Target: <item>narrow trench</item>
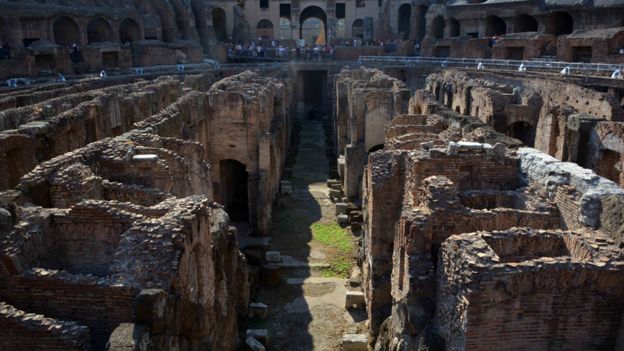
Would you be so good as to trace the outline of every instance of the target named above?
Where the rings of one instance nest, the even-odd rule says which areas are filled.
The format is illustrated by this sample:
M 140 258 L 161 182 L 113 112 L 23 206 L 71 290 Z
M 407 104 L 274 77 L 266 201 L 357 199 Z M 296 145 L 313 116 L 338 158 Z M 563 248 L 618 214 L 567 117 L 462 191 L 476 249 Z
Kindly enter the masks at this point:
M 270 250 L 279 251 L 281 256 L 280 279 L 272 284 L 266 284 L 269 280 L 265 275 L 258 289 L 252 293 L 252 302 L 259 302 L 268 305 L 268 316 L 265 320 L 251 319 L 247 328 L 267 330 L 269 339 L 268 343 L 271 350 L 341 350 L 342 334 L 365 332 L 365 314 L 364 310 L 347 310 L 344 305 L 349 273 L 355 265 L 356 247 L 355 238 L 348 229 L 341 228 L 336 224 L 335 205 L 330 200 L 327 179 L 336 176 L 335 158 L 332 146 L 332 123 L 330 115 L 318 113 L 313 117 L 304 112 L 297 116 L 293 133 L 293 143 L 288 155 L 283 178 L 292 183 L 292 194 L 281 195 L 274 208 Z

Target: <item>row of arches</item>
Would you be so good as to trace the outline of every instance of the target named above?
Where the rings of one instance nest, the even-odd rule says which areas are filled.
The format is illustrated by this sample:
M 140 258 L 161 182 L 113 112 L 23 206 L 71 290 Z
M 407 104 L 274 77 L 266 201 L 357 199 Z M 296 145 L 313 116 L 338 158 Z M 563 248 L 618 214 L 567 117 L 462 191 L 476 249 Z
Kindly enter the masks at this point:
M 55 43 L 66 46 L 81 43 L 81 31 L 77 22 L 68 16 L 60 16 L 53 23 L 53 34 Z M 102 18 L 95 18 L 88 23 L 87 28 L 87 44 L 102 42 L 108 42 L 115 41 L 111 24 L 106 20 Z M 141 30 L 139 24 L 132 19 L 124 19 L 119 26 L 119 41 L 122 43 L 130 43 L 141 39 Z
M 492 15 L 485 18 L 484 23 L 485 29 L 484 36 L 489 37 L 503 35 L 509 33 L 539 32 L 539 24 L 536 18 L 527 14 L 518 14 L 511 22 L 512 28 L 508 28 L 508 23 L 498 16 Z M 547 34 L 552 34 L 558 36 L 572 33 L 574 29 L 574 21 L 571 15 L 566 12 L 559 11 L 551 14 L 545 21 L 544 32 Z M 431 35 L 436 39 L 442 39 L 445 35 L 446 26 L 450 25 L 448 33 L 449 37 L 455 37 L 460 36 L 461 32 L 460 27 L 460 22 L 454 18 L 447 19 L 442 16 L 438 16 L 433 19 L 431 26 Z

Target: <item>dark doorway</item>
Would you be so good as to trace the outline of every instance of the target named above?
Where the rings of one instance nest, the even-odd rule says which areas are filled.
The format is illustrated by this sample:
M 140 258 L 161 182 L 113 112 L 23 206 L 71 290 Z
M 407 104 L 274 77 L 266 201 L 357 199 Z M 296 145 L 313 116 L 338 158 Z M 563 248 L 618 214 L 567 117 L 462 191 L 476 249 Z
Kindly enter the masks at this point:
M 566 12 L 554 12 L 552 14 L 547 22 L 546 29 L 546 34 L 562 35 L 569 34 L 573 32 L 574 26 L 574 22 L 572 17 Z
M 223 42 L 227 40 L 227 35 L 226 14 L 224 10 L 220 8 L 216 8 L 212 10 L 212 21 L 217 41 Z
M 448 46 L 436 46 L 435 51 L 435 56 L 438 57 L 444 57 L 442 58 L 450 57 L 450 47 Z
M 444 37 L 445 21 L 443 17 L 441 16 L 437 16 L 439 17 L 434 18 L 432 25 L 432 34 L 435 39 L 441 39 Z
M 417 29 L 416 30 L 416 40 L 417 42 L 421 42 L 424 37 L 426 33 L 426 13 L 428 9 L 428 7 L 424 5 L 421 5 L 417 7 L 416 22 L 415 24 Z
M 103 67 L 108 69 L 113 68 L 118 68 L 119 66 L 119 53 L 117 52 L 104 52 L 103 51 L 102 56 Z
M 55 61 L 53 55 L 49 54 L 40 54 L 35 56 L 35 65 L 39 70 L 46 71 L 53 71 L 55 68 Z
M 573 61 L 576 62 L 583 62 L 587 63 L 591 62 L 593 54 L 592 53 L 592 47 L 588 46 L 586 47 L 574 47 L 572 48 L 573 54 Z
M 535 139 L 535 130 L 532 125 L 526 122 L 520 121 L 514 123 L 508 127 L 508 135 L 519 140 L 523 142 L 523 144 L 529 147 L 533 147 Z
M 362 19 L 358 19 L 353 22 L 352 29 L 352 37 L 361 39 L 363 38 L 364 28 L 364 24 Z
M 313 70 L 309 71 L 299 71 L 299 80 L 302 84 L 301 89 L 304 106 L 308 118 L 313 119 L 321 119 L 321 117 L 330 107 L 327 101 L 328 100 L 327 87 L 327 71 L 323 70 Z
M 263 19 L 258 22 L 257 27 L 257 36 L 258 38 L 267 39 L 272 39 L 274 35 L 274 31 L 272 22 L 267 19 Z
M 485 35 L 488 37 L 497 36 L 506 34 L 506 24 L 500 17 L 494 16 L 490 16 L 486 18 L 486 30 Z
M 450 21 L 449 36 L 452 37 L 456 37 L 460 36 L 460 25 L 459 21 L 453 18 L 451 18 Z
M 248 189 L 248 174 L 245 165 L 238 161 L 229 159 L 220 161 L 221 179 L 221 187 L 222 201 L 232 222 L 247 222 L 249 218 Z
M 134 20 L 130 19 L 126 19 L 121 22 L 119 30 L 120 40 L 121 44 L 130 43 L 140 40 L 141 36 L 140 28 L 138 24 Z
M 516 16 L 514 20 L 514 29 L 513 27 L 515 33 L 528 32 L 538 32 L 538 22 L 532 16 L 525 14 L 521 14 Z
M 112 30 L 110 24 L 105 20 L 101 18 L 93 19 L 88 25 L 87 30 L 88 43 L 91 44 L 91 43 L 106 42 L 112 41 Z
M 61 16 L 54 21 L 53 27 L 54 39 L 55 43 L 60 45 L 69 46 L 73 44 L 80 44 L 80 32 L 78 24 L 72 19 L 66 16 Z
M 404 4 L 399 7 L 398 16 L 398 31 L 400 35 L 401 35 L 403 39 L 407 39 L 409 37 L 410 33 L 411 26 L 410 21 L 412 8 L 411 4 Z
M 368 153 L 370 153 L 382 150 L 384 149 L 384 144 L 379 144 L 372 147 L 368 150 Z
M 524 56 L 524 47 L 507 47 L 506 49 L 507 53 L 506 58 L 512 60 L 523 60 Z

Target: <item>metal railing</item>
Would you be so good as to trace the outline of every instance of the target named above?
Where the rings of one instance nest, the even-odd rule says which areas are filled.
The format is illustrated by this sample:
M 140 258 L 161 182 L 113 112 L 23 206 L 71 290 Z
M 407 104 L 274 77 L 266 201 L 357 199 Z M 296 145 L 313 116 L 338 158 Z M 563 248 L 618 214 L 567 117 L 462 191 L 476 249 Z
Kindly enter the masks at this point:
M 457 58 L 423 57 L 416 56 L 412 57 L 402 56 L 360 56 L 358 62 L 363 65 L 404 66 L 411 66 L 422 65 L 446 67 L 476 68 L 480 63 L 484 69 L 503 69 L 518 70 L 521 64 L 529 70 L 532 69 L 562 71 L 565 67 L 569 67 L 571 74 L 590 74 L 594 72 L 603 74 L 607 73 L 611 74 L 617 69 L 624 70 L 624 64 L 585 63 L 575 62 L 564 62 L 537 60 L 511 60 L 489 59 Z

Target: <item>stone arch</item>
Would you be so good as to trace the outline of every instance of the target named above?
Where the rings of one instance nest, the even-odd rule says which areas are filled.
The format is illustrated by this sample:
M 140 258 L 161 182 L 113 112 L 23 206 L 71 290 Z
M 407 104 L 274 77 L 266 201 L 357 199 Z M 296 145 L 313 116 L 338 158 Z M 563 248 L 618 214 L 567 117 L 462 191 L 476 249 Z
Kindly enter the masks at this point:
M 214 8 L 211 13 L 213 27 L 214 29 L 217 41 L 221 41 L 222 42 L 227 40 L 227 23 L 226 12 L 221 8 Z
M 416 18 L 415 22 L 416 28 L 416 39 L 419 43 L 423 39 L 426 34 L 427 23 L 426 18 L 426 14 L 429 8 L 425 5 L 419 5 L 416 9 Z
M 249 221 L 249 206 L 248 181 L 249 177 L 245 164 L 233 159 L 226 159 L 219 162 L 220 169 L 221 201 L 230 217 L 233 222 Z
M 507 29 L 506 24 L 501 18 L 497 16 L 491 15 L 486 18 L 485 23 L 485 36 L 489 37 L 494 36 L 502 35 L 506 34 Z
M 265 39 L 272 39 L 274 35 L 274 31 L 273 24 L 270 20 L 266 19 L 263 19 L 258 22 L 257 27 L 257 37 Z
M 128 18 L 123 20 L 120 24 L 119 29 L 119 35 L 121 43 L 129 43 L 141 40 L 141 30 L 139 24 L 132 19 Z
M 113 41 L 112 34 L 112 29 L 110 23 L 106 20 L 102 18 L 97 18 L 90 21 L 87 27 L 87 33 L 88 43 L 108 42 Z
M 549 17 L 546 23 L 546 33 L 556 35 L 563 35 L 572 33 L 574 29 L 574 20 L 569 13 L 561 11 L 553 12 Z
M 322 22 L 323 29 L 326 29 L 327 27 L 327 16 L 324 10 L 320 7 L 312 5 L 307 7 L 300 13 L 299 20 L 300 29 L 299 38 L 303 39 L 303 25 L 305 21 L 311 18 L 316 18 Z M 326 37 L 328 31 L 323 30 L 323 31 Z
M 439 16 L 435 17 L 432 23 L 432 34 L 435 39 L 440 39 L 444 38 L 445 22 L 445 20 L 443 16 Z
M 292 39 L 292 31 L 291 26 L 292 28 L 292 23 L 290 19 L 281 16 L 280 21 L 280 39 Z
M 449 23 L 449 36 L 452 37 L 456 37 L 460 36 L 461 32 L 460 24 L 458 20 L 454 18 L 450 18 Z
M 535 140 L 535 127 L 529 123 L 525 121 L 517 121 L 507 126 L 508 132 L 508 136 L 515 138 L 523 142 L 523 144 L 529 147 L 533 147 Z
M 410 3 L 405 3 L 400 6 L 398 10 L 398 26 L 397 26 L 399 34 L 403 33 L 403 39 L 409 38 L 411 27 L 410 21 L 412 12 L 412 7 Z
M 352 27 L 352 37 L 354 38 L 358 38 L 362 39 L 363 38 L 364 24 L 362 19 L 357 19 L 353 22 Z
M 60 45 L 69 46 L 73 44 L 80 44 L 80 29 L 76 21 L 71 18 L 67 16 L 60 16 L 54 20 L 53 24 L 53 28 L 54 42 Z
M 518 14 L 514 19 L 513 26 L 513 30 L 515 33 L 528 32 L 538 32 L 538 24 L 537 20 L 533 17 L 529 15 L 525 14 Z

